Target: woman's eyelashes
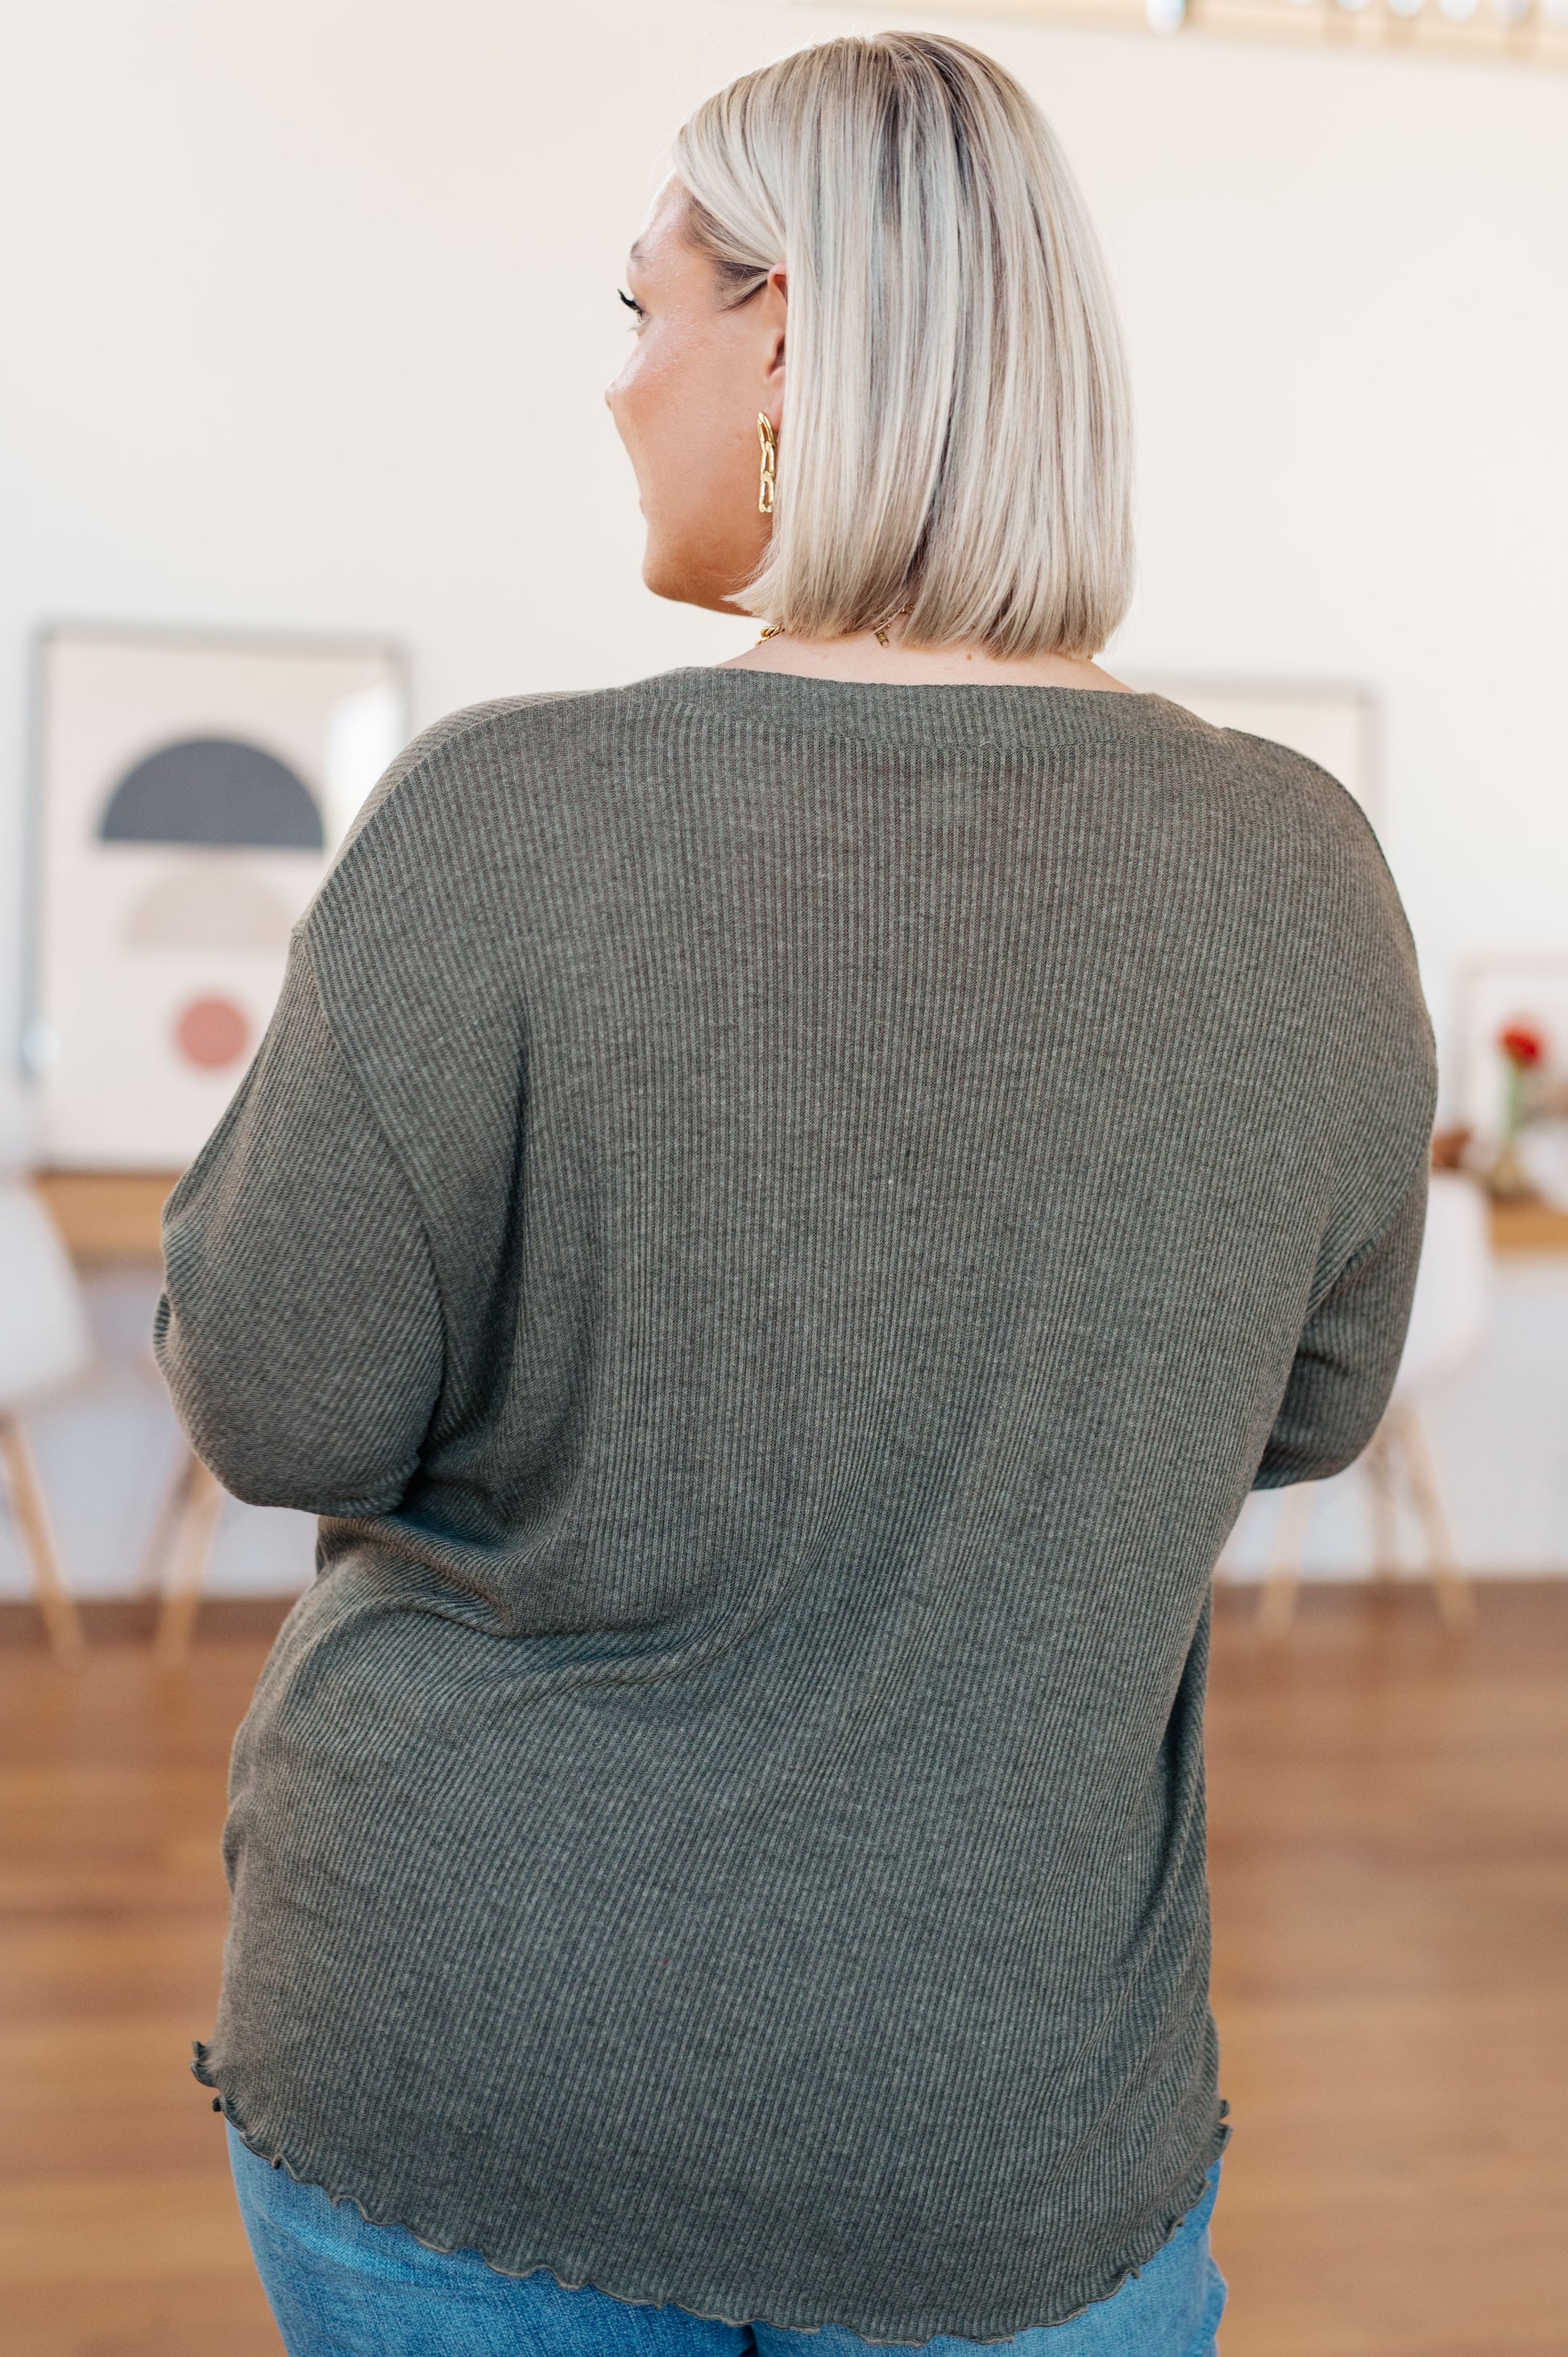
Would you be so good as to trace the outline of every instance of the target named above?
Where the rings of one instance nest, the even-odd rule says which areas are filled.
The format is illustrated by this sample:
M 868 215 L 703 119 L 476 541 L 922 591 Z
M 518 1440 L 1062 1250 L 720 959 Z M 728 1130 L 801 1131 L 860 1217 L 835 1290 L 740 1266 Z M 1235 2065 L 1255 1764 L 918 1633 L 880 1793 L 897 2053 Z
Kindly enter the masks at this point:
M 644 307 L 632 296 L 624 290 L 618 290 L 620 302 L 633 313 L 636 322 L 639 325 L 647 316 Z

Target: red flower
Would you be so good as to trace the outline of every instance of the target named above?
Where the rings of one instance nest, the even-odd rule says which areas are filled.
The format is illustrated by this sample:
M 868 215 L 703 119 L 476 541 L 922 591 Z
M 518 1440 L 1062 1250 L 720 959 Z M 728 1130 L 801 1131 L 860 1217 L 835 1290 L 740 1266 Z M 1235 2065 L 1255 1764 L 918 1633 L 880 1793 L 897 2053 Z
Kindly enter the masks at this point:
M 1519 1069 L 1529 1069 L 1540 1063 L 1545 1052 L 1545 1040 L 1539 1030 L 1525 1023 L 1514 1023 L 1504 1028 L 1498 1036 L 1498 1044 L 1504 1056 Z

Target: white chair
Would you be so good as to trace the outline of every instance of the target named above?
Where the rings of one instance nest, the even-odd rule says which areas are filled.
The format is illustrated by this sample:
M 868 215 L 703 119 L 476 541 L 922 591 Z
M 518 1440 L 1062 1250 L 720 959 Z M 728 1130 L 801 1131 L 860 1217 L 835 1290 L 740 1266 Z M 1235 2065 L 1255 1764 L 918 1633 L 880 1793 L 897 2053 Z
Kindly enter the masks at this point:
M 0 1458 L 18 1531 L 53 1652 L 61 1663 L 79 1664 L 84 1651 L 80 1620 L 60 1572 L 59 1555 L 36 1465 L 19 1415 L 28 1405 L 79 1375 L 91 1357 L 91 1340 L 81 1287 L 70 1260 L 42 1203 L 14 1176 L 0 1176 Z
M 1491 1289 L 1491 1254 L 1487 1202 L 1477 1186 L 1457 1173 L 1437 1172 L 1431 1178 L 1426 1229 L 1405 1348 L 1388 1409 L 1359 1462 L 1369 1488 L 1372 1544 L 1372 1577 L 1382 1581 L 1394 1577 L 1394 1519 L 1397 1491 L 1402 1484 L 1420 1523 L 1441 1617 L 1451 1629 L 1464 1625 L 1474 1609 L 1470 1589 L 1459 1570 L 1419 1403 L 1431 1386 L 1448 1378 L 1475 1358 L 1485 1336 Z M 1288 1626 L 1296 1600 L 1305 1540 L 1316 1485 L 1306 1483 L 1285 1491 L 1259 1610 L 1262 1628 L 1277 1635 Z
M 189 1448 L 183 1448 L 174 1478 L 159 1509 L 148 1546 L 142 1592 L 154 1588 L 161 1598 L 154 1643 L 155 1655 L 164 1665 L 178 1665 L 189 1653 L 205 1579 L 228 1496 L 215 1477 Z

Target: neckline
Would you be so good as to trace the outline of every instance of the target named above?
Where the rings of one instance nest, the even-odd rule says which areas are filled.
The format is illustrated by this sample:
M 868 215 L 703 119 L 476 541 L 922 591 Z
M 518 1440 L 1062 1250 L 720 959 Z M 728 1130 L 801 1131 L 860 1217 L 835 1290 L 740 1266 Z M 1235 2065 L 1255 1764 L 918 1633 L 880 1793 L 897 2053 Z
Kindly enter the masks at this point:
M 1214 732 L 1195 715 L 1158 694 L 1023 683 L 940 683 L 840 681 L 791 673 L 685 666 L 637 682 L 633 691 L 757 731 L 822 734 L 919 747 L 1015 744 L 1031 747 L 1112 745 L 1151 736 Z

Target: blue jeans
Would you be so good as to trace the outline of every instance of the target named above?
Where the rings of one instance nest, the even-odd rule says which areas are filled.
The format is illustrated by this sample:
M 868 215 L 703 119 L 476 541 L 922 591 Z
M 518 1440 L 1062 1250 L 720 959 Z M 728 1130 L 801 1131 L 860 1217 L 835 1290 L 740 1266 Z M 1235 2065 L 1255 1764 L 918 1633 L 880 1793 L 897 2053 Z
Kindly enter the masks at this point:
M 298 2183 L 252 2153 L 230 2127 L 231 2156 L 242 2218 L 259 2272 L 290 2357 L 854 2357 L 875 2346 L 837 2324 L 814 2332 L 705 2320 L 674 2308 L 631 2305 L 590 2288 L 564 2290 L 546 2270 L 514 2278 L 492 2270 L 477 2253 L 435 2254 L 401 2227 L 369 2226 L 350 2202 L 336 2207 L 322 2190 Z M 1209 2254 L 1208 2227 L 1218 2188 L 1218 2161 L 1203 2197 L 1163 2249 L 1110 2298 L 1064 2325 L 1029 2330 L 997 2346 L 1023 2357 L 1211 2357 L 1226 2291 Z M 956 2357 L 981 2345 L 943 2335 L 922 2345 L 927 2357 Z

